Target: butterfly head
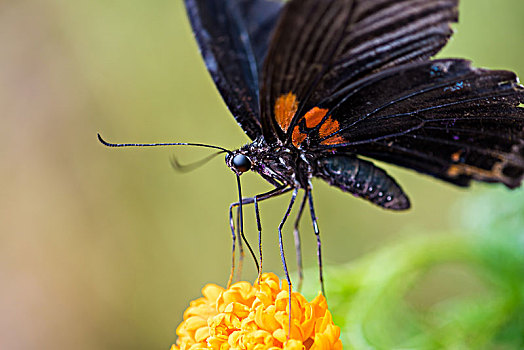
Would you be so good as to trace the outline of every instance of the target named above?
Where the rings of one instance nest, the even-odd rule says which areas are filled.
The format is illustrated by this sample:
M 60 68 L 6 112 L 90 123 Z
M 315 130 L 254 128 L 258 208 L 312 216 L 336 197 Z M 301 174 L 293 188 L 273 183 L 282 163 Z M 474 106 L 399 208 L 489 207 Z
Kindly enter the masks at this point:
M 250 170 L 252 166 L 252 162 L 250 158 L 246 155 L 239 151 L 234 152 L 226 154 L 226 163 L 230 169 L 238 175 L 240 175 Z

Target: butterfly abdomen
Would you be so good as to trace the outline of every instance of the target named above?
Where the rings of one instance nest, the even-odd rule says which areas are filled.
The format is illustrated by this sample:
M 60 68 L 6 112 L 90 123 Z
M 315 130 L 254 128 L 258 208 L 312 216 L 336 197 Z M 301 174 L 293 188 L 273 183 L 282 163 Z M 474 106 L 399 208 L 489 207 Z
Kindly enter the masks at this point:
M 368 200 L 375 204 L 387 209 L 398 210 L 404 210 L 410 208 L 410 203 L 407 197 L 396 181 L 383 170 L 379 168 L 372 163 L 349 155 L 334 155 L 317 159 L 317 171 L 315 176 L 322 178 L 331 185 L 338 187 L 343 191 L 352 193 L 357 196 Z

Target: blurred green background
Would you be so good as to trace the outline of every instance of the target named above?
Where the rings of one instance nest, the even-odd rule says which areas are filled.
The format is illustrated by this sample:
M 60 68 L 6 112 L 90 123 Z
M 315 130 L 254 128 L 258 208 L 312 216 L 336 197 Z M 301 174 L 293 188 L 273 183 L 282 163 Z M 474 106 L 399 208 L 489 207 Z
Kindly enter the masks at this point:
M 224 285 L 229 275 L 231 242 L 227 219 L 227 205 L 237 197 L 234 177 L 220 157 L 191 174 L 174 173 L 169 160 L 174 153 L 186 164 L 209 153 L 202 149 L 105 149 L 96 140 L 97 131 L 112 142 L 193 141 L 237 148 L 248 141 L 225 107 L 200 58 L 181 0 L 125 1 L 16 0 L 0 2 L 0 108 L 2 116 L 0 131 L 0 349 L 68 349 L 167 349 L 175 339 L 174 332 L 189 301 L 199 296 L 201 287 L 209 281 Z M 414 208 L 407 213 L 388 213 L 316 180 L 315 194 L 326 265 L 339 265 L 410 236 L 430 236 L 462 227 L 458 216 L 450 214 L 456 202 L 473 192 L 485 191 L 488 196 L 507 191 L 501 186 L 474 185 L 470 190 L 458 189 L 403 169 L 388 167 L 410 196 Z M 524 77 L 524 0 L 461 0 L 460 24 L 454 26 L 457 34 L 439 57 L 465 57 L 473 60 L 476 66 L 510 69 Z M 287 204 L 288 197 L 261 204 L 263 218 L 265 270 L 282 273 L 275 230 Z M 476 286 L 464 272 L 447 269 L 417 291 L 415 298 L 420 304 L 430 303 L 446 295 L 470 290 Z M 315 267 L 315 238 L 307 219 L 302 222 L 305 266 Z M 244 194 L 256 194 L 270 187 L 254 174 L 243 176 Z M 252 209 L 246 210 L 248 236 L 255 242 L 255 229 Z M 295 269 L 290 226 L 286 243 L 290 265 Z M 256 272 L 248 259 L 243 277 L 253 281 Z M 315 284 L 317 272 L 309 272 L 305 278 Z

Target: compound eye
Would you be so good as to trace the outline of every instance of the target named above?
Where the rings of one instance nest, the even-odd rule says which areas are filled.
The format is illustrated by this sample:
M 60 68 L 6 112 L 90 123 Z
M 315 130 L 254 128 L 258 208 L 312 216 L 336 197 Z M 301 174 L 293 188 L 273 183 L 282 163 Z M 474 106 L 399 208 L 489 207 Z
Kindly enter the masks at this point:
M 247 172 L 251 167 L 251 162 L 248 157 L 242 154 L 238 154 L 236 155 L 235 155 L 232 161 L 232 164 L 237 171 L 241 173 Z

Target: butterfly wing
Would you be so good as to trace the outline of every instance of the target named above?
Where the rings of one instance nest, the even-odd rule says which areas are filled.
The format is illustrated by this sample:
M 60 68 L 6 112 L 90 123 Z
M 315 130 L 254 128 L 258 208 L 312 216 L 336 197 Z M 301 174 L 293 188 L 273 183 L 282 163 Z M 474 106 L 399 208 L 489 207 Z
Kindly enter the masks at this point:
M 263 60 L 266 54 L 270 35 L 275 25 L 283 3 L 269 0 L 185 0 L 186 7 L 192 27 L 206 65 L 216 85 L 228 107 L 239 124 L 250 138 L 254 139 L 262 134 L 259 109 L 259 74 Z
M 291 0 L 286 5 L 275 30 L 264 66 L 260 99 L 264 137 L 273 142 L 276 134 L 281 141 L 288 143 L 292 142 L 294 127 L 299 119 L 324 99 L 356 81 L 386 68 L 408 62 L 427 59 L 443 47 L 452 33 L 450 23 L 457 20 L 457 0 L 295 0 Z
M 511 188 L 519 186 L 524 175 L 524 108 L 518 106 L 524 102 L 524 88 L 520 85 L 514 73 L 473 68 L 468 60 L 449 59 L 413 63 L 388 69 L 355 84 L 348 89 L 347 93 L 332 97 L 320 103 L 330 111 L 326 114 L 335 126 L 321 136 L 322 126 L 307 131 L 310 149 L 338 149 L 371 157 L 426 173 L 455 184 L 465 186 L 472 180 L 503 183 Z
M 261 106 L 263 130 L 273 130 L 283 143 L 311 151 L 334 150 L 367 156 L 424 172 L 458 185 L 467 185 L 472 180 L 503 183 L 510 187 L 519 186 L 524 172 L 524 110 L 517 106 L 524 101 L 522 89 L 513 73 L 472 68 L 466 60 L 446 60 L 428 61 L 429 57 L 439 51 L 451 35 L 450 23 L 457 21 L 457 0 L 325 0 L 291 0 L 283 10 L 264 65 L 261 95 Z

